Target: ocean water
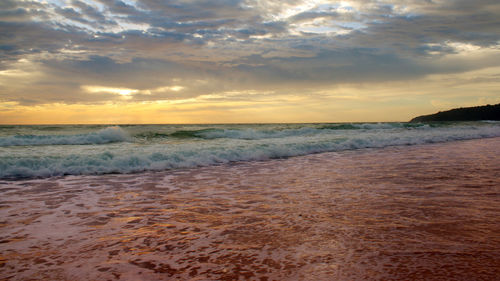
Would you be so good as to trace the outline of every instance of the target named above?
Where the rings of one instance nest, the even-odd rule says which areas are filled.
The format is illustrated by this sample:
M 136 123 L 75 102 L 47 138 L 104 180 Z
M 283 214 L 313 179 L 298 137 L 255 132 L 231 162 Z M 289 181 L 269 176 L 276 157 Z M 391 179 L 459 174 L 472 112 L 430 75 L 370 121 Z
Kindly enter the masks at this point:
M 416 123 L 337 123 L 315 124 L 243 124 L 221 125 L 123 125 L 119 126 L 95 125 L 0 126 L 0 179 L 40 178 L 65 175 L 87 175 L 168 170 L 212 165 L 238 161 L 264 160 L 317 153 L 395 146 L 402 146 L 494 137 L 500 136 L 500 122 L 482 121 L 480 122 L 448 122 L 428 124 Z
M 455 280 L 499 280 L 500 266 L 500 137 L 428 144 L 367 149 L 354 149 L 263 161 L 248 161 L 192 168 L 127 174 L 83 175 L 17 180 L 0 180 L 0 280 L 257 280 L 352 281 L 421 280 L 432 281 Z M 436 140 L 439 133 L 446 139 L 464 137 L 464 126 L 461 134 L 452 127 L 435 131 L 428 129 L 360 129 L 379 137 L 387 131 L 387 138 L 395 139 L 393 130 L 405 132 L 420 141 L 426 131 L 428 138 Z M 488 128 L 498 130 L 488 125 L 479 129 L 469 128 L 469 137 Z M 71 139 L 83 142 L 84 135 Z M 312 130 L 307 126 L 298 130 Z M 201 145 L 207 140 L 198 140 Z

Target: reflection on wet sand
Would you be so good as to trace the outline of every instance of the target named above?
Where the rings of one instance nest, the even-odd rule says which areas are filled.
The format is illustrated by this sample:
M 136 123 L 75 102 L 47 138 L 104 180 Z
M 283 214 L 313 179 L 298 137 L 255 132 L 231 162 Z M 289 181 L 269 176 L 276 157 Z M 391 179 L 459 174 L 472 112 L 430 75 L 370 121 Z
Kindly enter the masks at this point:
M 125 175 L 81 176 L 0 183 L 0 280 L 494 280 L 500 276 L 500 161 L 500 138 L 439 144 L 329 153 L 262 162 L 242 163 L 174 171 Z

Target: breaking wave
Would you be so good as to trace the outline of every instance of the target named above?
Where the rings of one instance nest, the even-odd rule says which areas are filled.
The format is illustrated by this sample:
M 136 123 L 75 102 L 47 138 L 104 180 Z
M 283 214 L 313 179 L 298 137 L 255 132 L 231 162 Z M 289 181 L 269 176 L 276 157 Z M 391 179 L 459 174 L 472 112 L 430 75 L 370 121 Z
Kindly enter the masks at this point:
M 324 134 L 337 133 L 337 131 L 350 130 L 378 130 L 403 128 L 410 129 L 424 127 L 429 127 L 429 125 L 418 123 L 414 124 L 408 123 L 346 123 L 344 124 L 333 124 L 313 125 L 311 124 L 296 128 L 274 128 L 270 129 L 244 128 L 209 128 L 189 130 L 178 130 L 170 133 L 150 132 L 138 134 L 136 137 L 142 137 L 150 139 L 155 138 L 167 138 L 186 139 L 190 138 L 209 139 L 218 139 L 222 138 L 233 139 L 256 140 L 262 139 L 279 138 L 299 136 L 310 136 Z
M 67 135 L 18 135 L 14 136 L 0 137 L 0 147 L 13 146 L 29 146 L 52 145 L 79 145 L 102 144 L 126 141 L 130 139 L 129 134 L 119 127 L 114 126 L 99 130 L 100 131 L 85 134 Z
M 206 138 L 221 136 L 222 139 L 201 141 L 182 141 L 175 143 L 168 143 L 157 142 L 144 144 L 129 142 L 112 145 L 83 146 L 65 150 L 55 147 L 55 152 L 45 152 L 45 148 L 39 148 L 38 154 L 22 149 L 16 152 L 9 152 L 0 158 L 0 178 L 29 178 L 68 175 L 119 173 L 125 173 L 195 167 L 239 161 L 249 161 L 288 157 L 323 152 L 329 152 L 370 148 L 380 148 L 390 146 L 413 145 L 500 136 L 500 123 L 473 126 L 469 125 L 436 127 L 420 126 L 416 129 L 407 128 L 403 125 L 392 126 L 393 130 L 386 130 L 381 123 L 378 129 L 349 128 L 335 134 L 331 133 L 325 134 L 316 132 L 321 129 L 309 127 L 271 131 L 272 130 L 240 129 L 220 129 L 192 130 L 185 133 L 189 139 L 192 134 L 204 134 Z M 116 127 L 110 127 L 92 134 L 47 138 L 37 138 L 36 144 L 95 144 L 128 140 L 128 135 Z M 162 136 L 168 138 L 172 137 L 170 133 Z M 175 133 L 181 137 L 178 129 Z M 2 148 L 4 152 L 10 148 Z M 22 145 L 28 145 L 25 140 Z M 279 133 L 283 137 L 276 137 Z

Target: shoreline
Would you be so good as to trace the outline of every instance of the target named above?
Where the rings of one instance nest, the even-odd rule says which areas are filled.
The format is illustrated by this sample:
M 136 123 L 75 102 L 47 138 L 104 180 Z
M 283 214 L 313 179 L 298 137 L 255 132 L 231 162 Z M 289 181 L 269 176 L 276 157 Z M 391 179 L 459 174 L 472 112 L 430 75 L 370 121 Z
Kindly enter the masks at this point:
M 57 280 L 174 280 L 233 280 L 237 279 L 266 280 L 381 280 L 421 279 L 430 280 L 455 279 L 459 280 L 492 279 L 500 274 L 500 241 L 496 234 L 500 231 L 499 208 L 500 181 L 497 177 L 500 165 L 499 138 L 480 139 L 408 146 L 395 146 L 313 154 L 302 156 L 262 161 L 242 162 L 177 170 L 123 174 L 90 175 L 0 182 L 1 206 L 0 266 L 4 280 L 46 279 Z
M 75 177 L 98 176 L 96 177 L 111 175 L 136 175 L 152 173 L 166 173 L 185 170 L 196 169 L 207 167 L 238 165 L 248 163 L 255 163 L 287 159 L 299 157 L 306 157 L 311 155 L 336 153 L 340 153 L 354 151 L 374 150 L 383 149 L 387 149 L 399 147 L 417 147 L 422 146 L 451 143 L 473 141 L 485 139 L 493 139 L 497 138 L 500 139 L 500 136 L 488 136 L 480 138 L 439 141 L 430 143 L 414 144 L 389 145 L 381 147 L 367 147 L 334 151 L 320 151 L 301 155 L 283 156 L 273 158 L 258 160 L 238 160 L 191 167 L 178 168 L 155 170 L 145 170 L 133 172 L 119 172 L 95 174 L 72 174 L 58 175 L 46 177 L 25 177 L 13 178 L 9 177 L 5 178 L 0 178 L 0 184 L 5 183 L 21 181 L 41 180 L 46 179 L 54 179 L 56 180 L 74 176 Z

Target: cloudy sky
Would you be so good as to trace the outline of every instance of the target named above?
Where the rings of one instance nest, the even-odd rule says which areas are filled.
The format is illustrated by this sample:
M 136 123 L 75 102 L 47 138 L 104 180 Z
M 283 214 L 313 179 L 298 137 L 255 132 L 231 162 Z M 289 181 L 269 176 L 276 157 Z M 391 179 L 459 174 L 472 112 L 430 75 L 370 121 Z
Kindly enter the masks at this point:
M 185 123 L 405 121 L 416 115 L 426 114 L 455 107 L 499 103 L 500 99 L 500 2 L 496 0 L 357 0 L 346 1 L 302 0 L 50 0 L 42 1 L 2 0 L 0 4 L 0 123 Z

